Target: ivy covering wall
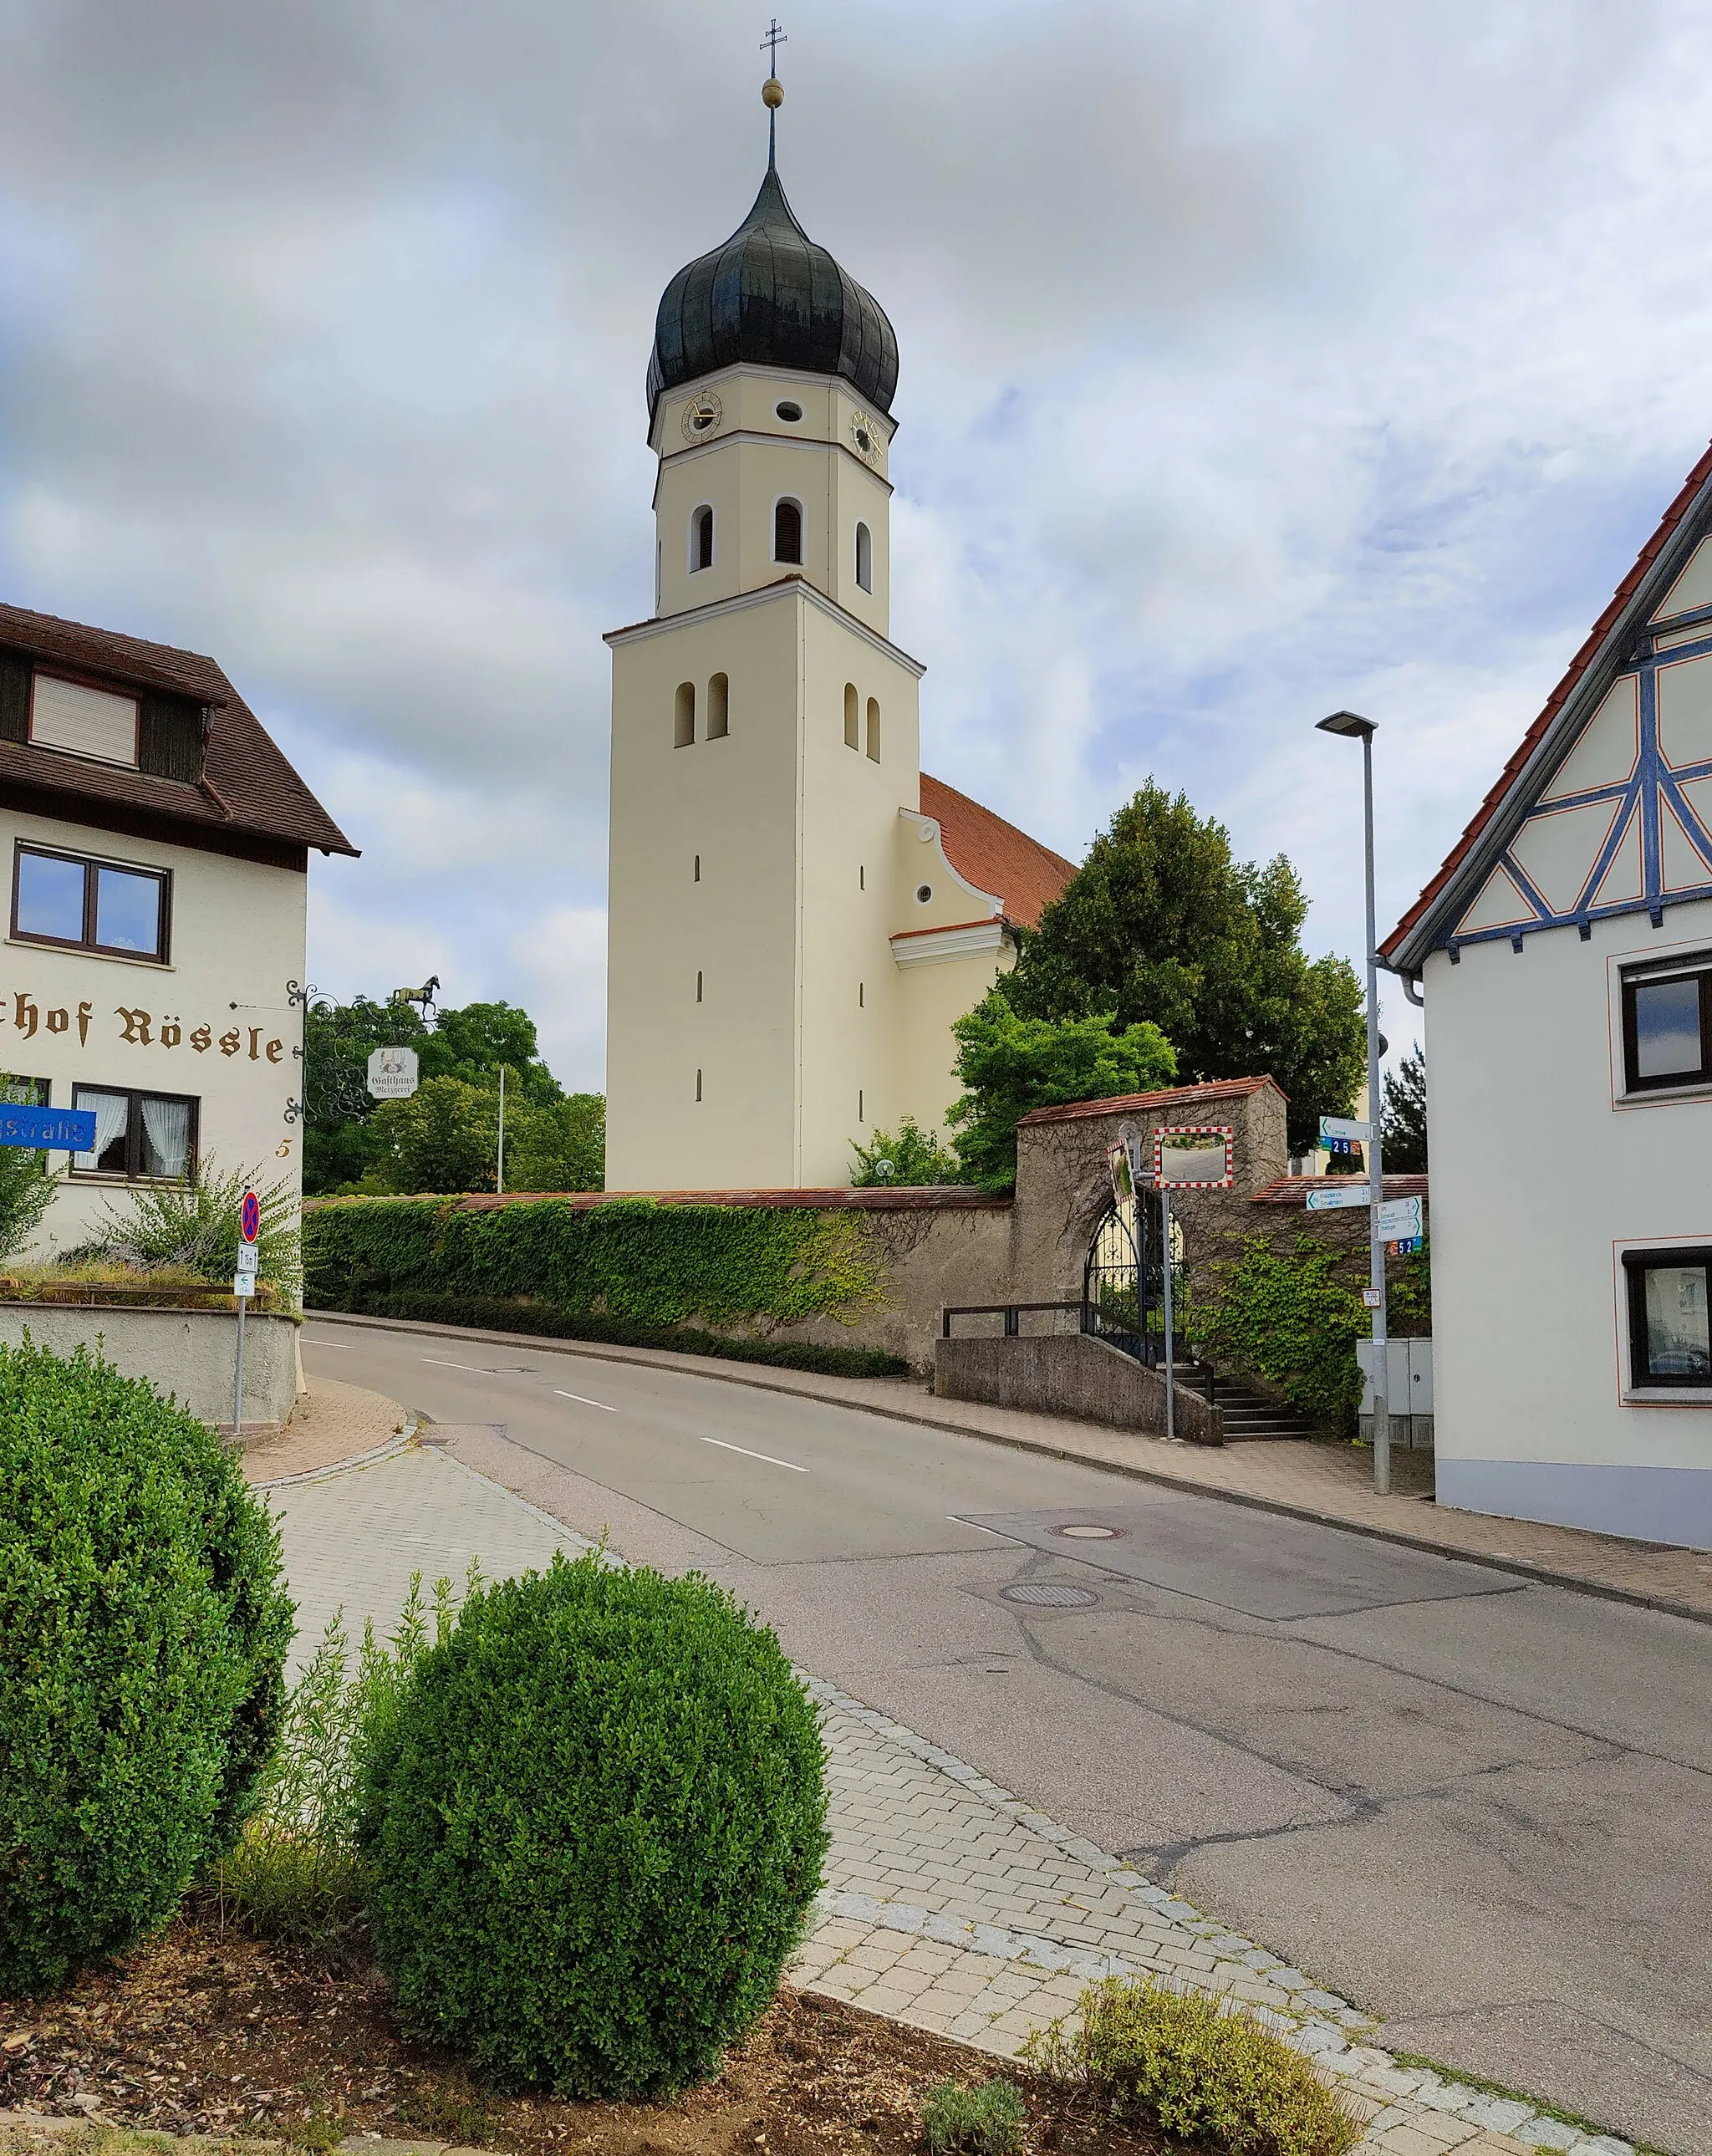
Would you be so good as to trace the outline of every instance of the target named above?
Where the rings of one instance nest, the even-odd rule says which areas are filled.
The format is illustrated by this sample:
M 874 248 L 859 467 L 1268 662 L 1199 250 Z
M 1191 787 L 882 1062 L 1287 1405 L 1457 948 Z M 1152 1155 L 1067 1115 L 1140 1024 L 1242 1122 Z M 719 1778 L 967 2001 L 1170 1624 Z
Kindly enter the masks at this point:
M 771 1342 L 763 1336 L 779 1325 L 822 1316 L 847 1322 L 884 1301 L 883 1280 L 853 1213 L 786 1208 L 671 1205 L 632 1199 L 582 1209 L 555 1199 L 469 1211 L 446 1199 L 336 1200 L 306 1209 L 304 1224 L 305 1301 L 311 1307 L 654 1345 L 863 1374 L 902 1372 L 908 1365 L 878 1351 Z M 762 1337 L 731 1341 L 709 1329 L 725 1327 Z
M 1192 1306 L 1187 1327 L 1197 1345 L 1218 1367 L 1254 1374 L 1277 1386 L 1290 1405 L 1332 1430 L 1353 1432 L 1363 1384 L 1355 1355 L 1355 1342 L 1371 1335 L 1371 1319 L 1361 1298 L 1367 1276 L 1366 1255 L 1328 1247 L 1303 1233 L 1293 1250 L 1279 1251 L 1259 1235 L 1246 1240 L 1237 1259 L 1213 1269 L 1220 1289 L 1215 1300 Z M 1392 1268 L 1387 1279 L 1387 1327 L 1392 1337 L 1431 1332 L 1429 1260 L 1425 1251 Z

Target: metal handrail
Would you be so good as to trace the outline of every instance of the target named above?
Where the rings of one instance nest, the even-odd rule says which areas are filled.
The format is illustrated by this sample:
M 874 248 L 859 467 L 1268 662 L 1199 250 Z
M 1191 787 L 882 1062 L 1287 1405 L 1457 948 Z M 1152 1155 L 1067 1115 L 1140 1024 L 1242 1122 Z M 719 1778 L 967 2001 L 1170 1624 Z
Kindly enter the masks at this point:
M 1081 1311 L 1085 1306 L 1080 1299 L 1065 1301 L 1021 1302 L 982 1306 L 942 1306 L 941 1337 L 952 1337 L 951 1320 L 957 1317 L 974 1315 L 1002 1315 L 1005 1319 L 1005 1337 L 1019 1337 L 1018 1316 L 1028 1312 L 1069 1310 Z

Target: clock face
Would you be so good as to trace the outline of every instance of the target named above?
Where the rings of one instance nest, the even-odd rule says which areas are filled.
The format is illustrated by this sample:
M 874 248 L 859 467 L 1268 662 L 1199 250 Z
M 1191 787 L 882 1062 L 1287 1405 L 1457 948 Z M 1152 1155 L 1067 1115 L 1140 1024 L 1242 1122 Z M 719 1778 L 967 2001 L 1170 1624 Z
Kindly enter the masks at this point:
M 858 454 L 871 463 L 878 461 L 882 446 L 879 430 L 874 422 L 864 414 L 859 412 L 852 418 L 849 429 L 850 439 Z
M 698 393 L 686 406 L 682 419 L 682 430 L 686 441 L 693 442 L 710 437 L 718 430 L 723 416 L 722 406 L 718 396 L 709 389 Z

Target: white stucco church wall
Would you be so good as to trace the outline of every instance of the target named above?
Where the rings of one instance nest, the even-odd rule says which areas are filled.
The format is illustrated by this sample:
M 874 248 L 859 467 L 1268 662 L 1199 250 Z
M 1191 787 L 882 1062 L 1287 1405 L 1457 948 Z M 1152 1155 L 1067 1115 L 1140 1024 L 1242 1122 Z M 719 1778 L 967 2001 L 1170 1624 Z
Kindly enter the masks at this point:
M 847 1184 L 853 1147 L 907 1116 L 936 1130 L 957 1092 L 951 1026 L 1014 960 L 1013 926 L 1033 921 L 1072 865 L 920 771 L 918 662 L 889 641 L 891 449 L 896 343 L 879 306 L 802 232 L 771 164 L 750 216 L 720 249 L 678 273 L 662 299 L 649 375 L 650 441 L 657 456 L 655 613 L 606 638 L 613 654 L 608 942 L 607 1182 L 608 1189 L 795 1188 Z

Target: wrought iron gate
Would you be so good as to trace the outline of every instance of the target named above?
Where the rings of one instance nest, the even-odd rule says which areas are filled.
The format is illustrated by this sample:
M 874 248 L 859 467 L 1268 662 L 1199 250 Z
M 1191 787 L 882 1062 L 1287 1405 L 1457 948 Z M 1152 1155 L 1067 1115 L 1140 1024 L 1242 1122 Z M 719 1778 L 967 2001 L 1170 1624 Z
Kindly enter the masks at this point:
M 1144 1188 L 1137 1193 L 1134 1213 L 1135 1236 L 1115 1207 L 1106 1213 L 1090 1242 L 1084 1265 L 1082 1328 L 1151 1366 L 1164 1360 L 1164 1253 L 1160 1199 L 1157 1192 Z M 1181 1230 L 1173 1221 L 1173 1238 L 1181 1278 Z

